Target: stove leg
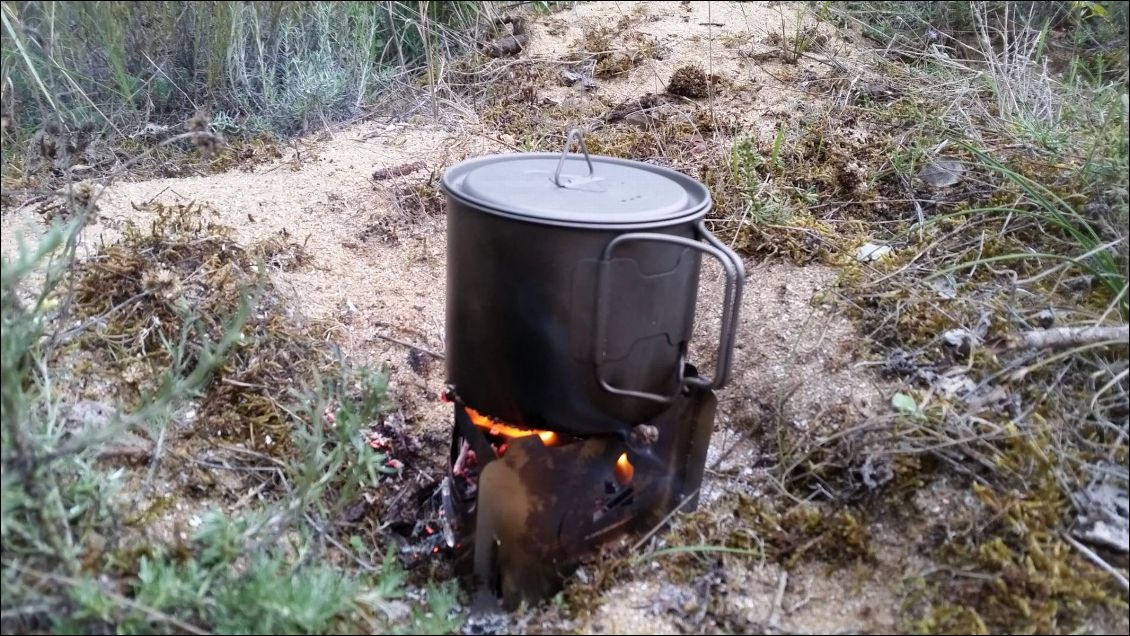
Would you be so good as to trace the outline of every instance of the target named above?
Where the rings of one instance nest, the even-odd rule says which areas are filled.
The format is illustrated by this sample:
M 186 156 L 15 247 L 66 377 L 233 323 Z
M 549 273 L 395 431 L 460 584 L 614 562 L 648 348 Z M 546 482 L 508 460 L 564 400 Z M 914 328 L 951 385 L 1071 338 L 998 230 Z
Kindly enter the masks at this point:
M 685 499 L 689 499 L 681 508 L 681 512 L 692 512 L 697 509 L 703 480 L 708 449 L 713 431 L 717 399 L 713 392 L 695 388 L 691 390 L 699 394 L 692 397 L 691 431 L 686 441 L 686 452 L 683 464 L 682 487 L 668 508 L 672 509 Z

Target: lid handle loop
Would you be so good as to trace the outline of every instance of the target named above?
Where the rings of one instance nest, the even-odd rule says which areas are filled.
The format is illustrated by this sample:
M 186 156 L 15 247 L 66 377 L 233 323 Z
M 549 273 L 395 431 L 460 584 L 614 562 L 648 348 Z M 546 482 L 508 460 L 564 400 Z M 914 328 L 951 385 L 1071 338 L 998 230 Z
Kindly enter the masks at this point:
M 554 176 L 554 182 L 559 187 L 567 187 L 570 183 L 562 183 L 561 178 L 562 169 L 570 148 L 574 139 L 576 139 L 584 155 L 588 168 L 588 178 L 593 178 L 594 170 L 581 130 L 577 128 L 573 128 L 569 133 L 566 140 L 565 147 L 561 155 Z

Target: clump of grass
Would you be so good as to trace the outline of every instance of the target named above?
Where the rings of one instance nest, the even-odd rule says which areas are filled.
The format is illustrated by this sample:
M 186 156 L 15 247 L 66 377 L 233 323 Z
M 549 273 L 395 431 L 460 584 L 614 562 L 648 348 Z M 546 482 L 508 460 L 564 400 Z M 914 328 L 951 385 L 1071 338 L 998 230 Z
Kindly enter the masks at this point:
M 974 522 L 988 528 L 976 541 L 964 537 L 943 545 L 939 558 L 957 568 L 1003 576 L 1002 586 L 971 592 L 974 582 L 946 578 L 934 588 L 932 609 L 916 610 L 917 629 L 957 627 L 982 631 L 1054 630 L 1086 620 L 1085 606 L 1118 603 L 1109 576 L 1083 563 L 1081 556 L 1057 535 L 1070 527 L 1079 510 L 1074 502 L 1108 457 L 1126 456 L 1126 441 L 1116 424 L 1127 406 L 1126 351 L 1115 342 L 1077 346 L 1054 352 L 1001 346 L 1019 331 L 1037 330 L 1050 325 L 1078 326 L 1125 319 L 1126 272 L 1108 243 L 1071 206 L 1047 207 L 1053 198 L 1033 199 L 1032 183 L 977 151 L 987 173 L 1003 179 L 1002 205 L 969 208 L 931 221 L 903 255 L 876 267 L 877 274 L 849 284 L 850 310 L 859 317 L 889 375 L 912 386 L 919 406 L 887 438 L 855 441 L 856 452 L 877 448 L 889 456 L 925 453 L 933 459 L 928 472 L 915 474 L 919 486 L 955 472 L 1024 504 L 1019 509 L 997 510 L 1003 516 L 1040 507 L 1041 515 L 1014 519 L 1010 532 L 981 518 Z M 1067 571 L 1080 580 L 1062 579 Z
M 1094 568 L 1070 545 L 1058 536 L 1037 529 L 1055 526 L 1057 514 L 1054 492 L 1041 496 L 1016 498 L 1015 494 L 974 486 L 973 491 L 985 507 L 986 516 L 973 530 L 941 545 L 942 560 L 958 571 L 983 573 L 983 577 L 967 578 L 937 573 L 914 582 L 905 609 L 910 631 L 914 633 L 949 633 L 952 629 L 962 633 L 983 634 L 1009 632 L 1049 633 L 1060 632 L 1093 619 L 1099 608 L 1115 613 L 1126 610 L 1126 604 L 1111 588 L 1108 574 Z
M 636 559 L 661 558 L 683 573 L 675 578 L 695 572 L 694 563 L 703 564 L 719 554 L 742 558 L 776 562 L 789 569 L 802 561 L 820 561 L 840 568 L 872 559 L 871 539 L 862 510 L 841 509 L 834 510 L 817 503 L 798 503 L 785 497 L 772 496 L 755 499 L 745 494 L 736 493 L 723 497 L 716 505 L 677 520 L 668 536 L 671 545 L 640 555 Z
M 121 243 L 85 260 L 75 259 L 77 235 L 94 214 L 94 200 L 81 204 L 72 197 L 36 249 L 3 260 L 2 426 L 2 622 L 5 632 L 244 633 L 261 630 L 310 633 L 447 632 L 454 628 L 454 587 L 435 584 L 412 599 L 384 534 L 340 523 L 344 510 L 381 487 L 386 474 L 397 472 L 367 442 L 367 433 L 389 405 L 386 376 L 336 358 L 322 367 L 316 354 L 325 350 L 321 338 L 283 321 L 283 302 L 253 270 L 257 265 L 195 206 L 154 207 L 150 229 L 127 228 Z M 157 481 L 180 481 L 202 462 L 211 470 L 238 474 L 240 503 L 225 515 L 189 498 L 159 491 Z M 277 447 L 258 445 L 264 429 L 230 446 L 214 435 L 219 422 L 244 406 L 255 410 L 233 420 L 246 430 L 265 413 L 276 420 Z M 112 395 L 120 364 L 140 358 L 145 389 L 125 398 Z M 202 506 L 186 526 L 167 534 L 151 528 L 183 505 Z M 126 438 L 144 440 L 141 463 L 108 451 Z M 85 413 L 75 399 L 88 390 Z
M 269 262 L 283 260 L 289 252 L 300 261 L 304 257 L 300 246 L 281 245 L 276 241 L 244 251 L 231 237 L 231 230 L 207 219 L 209 210 L 198 204 L 167 206 L 156 204 L 146 210 L 154 216 L 147 230 L 127 221 L 122 239 L 92 258 L 75 264 L 73 288 L 73 315 L 81 325 L 60 336 L 74 345 L 59 351 L 83 370 L 97 364 L 121 377 L 116 396 L 126 404 L 143 400 L 159 386 L 166 368 L 195 361 L 195 343 L 218 338 L 226 318 L 234 312 L 245 289 L 261 288 L 254 316 L 241 327 L 240 341 L 204 392 L 195 426 L 209 434 L 244 443 L 259 451 L 286 455 L 289 451 L 289 419 L 280 401 L 289 389 L 308 383 L 313 378 L 294 373 L 294 369 L 328 367 L 328 360 L 319 365 L 312 333 L 290 323 L 267 276 Z M 103 387 L 90 386 L 91 399 L 99 399 Z M 251 258 L 256 251 L 266 258 L 257 262 Z M 96 351 L 97 362 L 83 358 Z M 313 364 L 295 368 L 298 360 Z
M 1097 607 L 1119 612 L 1126 604 L 1114 578 L 1075 545 L 1071 534 L 1076 516 L 1087 510 L 1080 493 L 1103 474 L 1125 488 L 1125 470 L 1108 476 L 1110 458 L 1127 456 L 1124 419 L 1128 403 L 1126 346 L 1116 341 L 1069 344 L 1059 350 L 1014 346 L 1020 332 L 1124 323 L 1127 319 L 1126 230 L 1116 220 L 1126 214 L 1126 198 L 1117 193 L 1128 172 L 1125 142 L 1112 143 L 1108 132 L 1125 126 L 1124 89 L 1078 73 L 1070 63 L 1058 78 L 1040 56 L 1049 24 L 992 3 L 973 3 L 969 19 L 974 37 L 958 47 L 960 64 L 948 64 L 925 43 L 895 42 L 923 72 L 891 66 L 887 82 L 905 72 L 919 85 L 904 84 L 887 116 L 894 134 L 881 145 L 890 163 L 870 166 L 871 206 L 897 211 L 891 223 L 868 230 L 896 249 L 892 257 L 875 263 L 846 263 L 841 288 L 843 306 L 858 322 L 884 375 L 902 384 L 892 404 L 893 425 L 880 418 L 837 434 L 799 439 L 780 482 L 802 498 L 818 493 L 848 507 L 892 504 L 905 520 L 921 519 L 922 507 L 941 492 L 978 503 L 973 507 L 942 511 L 929 525 L 919 551 L 932 555 L 942 568 L 916 583 L 903 617 L 908 630 L 937 633 L 950 629 L 972 633 L 1068 631 L 1094 618 Z M 964 166 L 964 175 L 957 185 L 933 188 L 916 179 L 922 167 L 943 156 Z M 937 8 L 885 6 L 890 15 L 917 21 L 915 12 Z M 864 100 L 855 111 L 868 118 L 879 114 Z M 764 161 L 756 174 L 770 174 L 775 161 Z M 800 137 L 799 156 L 815 150 Z M 938 110 L 934 99 L 961 107 Z M 822 164 L 834 163 L 834 157 L 819 150 Z M 838 181 L 821 179 L 813 181 L 825 188 Z M 1005 25 L 1003 15 L 1024 19 Z
M 295 240 L 286 229 L 282 229 L 273 235 L 251 246 L 249 253 L 256 261 L 264 263 L 268 268 L 284 271 L 293 271 L 298 270 L 310 264 L 313 260 L 306 247 L 309 236 L 300 243 Z
M 89 218 L 75 213 L 67 223 L 57 222 L 31 253 L 23 251 L 3 263 L 3 444 L 0 459 L 3 475 L 3 594 L 5 631 L 20 625 L 41 625 L 46 618 L 69 604 L 58 583 L 74 581 L 90 551 L 99 551 L 113 533 L 121 514 L 112 501 L 122 484 L 121 473 L 104 471 L 94 466 L 94 448 L 126 430 L 164 416 L 173 403 L 201 387 L 218 360 L 233 343 L 232 332 L 226 330 L 218 341 L 200 342 L 194 366 L 184 365 L 168 376 L 151 400 L 124 418 L 114 417 L 109 423 L 77 430 L 62 410 L 54 372 L 45 362 L 50 352 L 49 331 L 63 301 L 56 295 L 73 259 L 74 236 Z M 242 310 L 235 314 L 236 325 L 242 318 Z
M 668 83 L 667 90 L 670 94 L 693 98 L 700 98 L 707 97 L 709 93 L 709 78 L 700 65 L 689 65 L 680 67 L 674 71 Z
M 223 2 L 197 4 L 108 2 L 96 5 L 16 3 L 3 5 L 4 153 L 6 157 L 51 122 L 67 134 L 91 123 L 99 136 L 107 135 L 115 146 L 150 127 L 156 130 L 174 126 L 196 112 L 209 113 L 231 138 L 297 134 L 360 114 L 394 86 L 397 75 L 419 71 L 431 54 L 445 55 L 471 47 L 483 5 L 467 2 L 433 3 L 289 2 L 262 4 Z
M 754 135 L 741 135 L 734 140 L 727 155 L 720 155 L 699 168 L 701 179 L 711 187 L 716 206 L 712 214 L 729 243 L 744 253 L 785 257 L 797 263 L 823 262 L 840 263 L 850 244 L 858 240 L 867 229 L 863 221 L 864 215 L 875 214 L 873 203 L 878 187 L 871 185 L 871 173 L 883 159 L 880 148 L 863 147 L 847 139 L 844 133 L 815 126 L 803 130 L 799 138 L 791 139 L 788 126 L 781 124 L 770 141 L 761 141 Z
M 1049 2 L 1027 5 L 998 1 L 967 3 L 929 3 L 910 6 L 895 2 L 869 1 L 824 6 L 825 14 L 844 24 L 848 22 L 858 25 L 865 36 L 894 51 L 901 51 L 904 59 L 921 60 L 916 56 L 906 56 L 906 52 L 917 51 L 933 45 L 963 53 L 979 49 L 986 17 L 993 30 L 989 44 L 998 50 L 1006 48 L 1004 43 L 1033 23 L 1063 37 L 1045 44 L 1045 50 L 1052 49 L 1060 58 L 1076 57 L 1085 64 L 1095 64 L 1114 75 L 1127 67 L 1125 50 L 1127 17 L 1126 8 L 1115 2 Z
M 790 30 L 783 20 L 780 31 L 770 31 L 764 41 L 773 47 L 778 58 L 782 61 L 789 64 L 797 64 L 803 55 L 809 51 L 824 46 L 827 42 L 827 36 L 821 33 L 812 25 L 804 26 L 799 13 L 797 19 Z
M 604 24 L 584 26 L 581 40 L 573 45 L 575 63 L 588 63 L 592 65 L 594 77 L 608 79 L 624 74 L 652 59 L 663 56 L 658 42 L 652 37 L 635 31 L 631 28 L 643 18 L 638 15 L 625 15 L 616 25 Z

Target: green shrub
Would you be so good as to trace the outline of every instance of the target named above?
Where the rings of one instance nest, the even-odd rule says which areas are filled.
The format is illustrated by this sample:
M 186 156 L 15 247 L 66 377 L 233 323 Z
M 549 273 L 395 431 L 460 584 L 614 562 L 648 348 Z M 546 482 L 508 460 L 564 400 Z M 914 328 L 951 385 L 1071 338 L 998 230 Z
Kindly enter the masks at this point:
M 240 123 L 247 132 L 296 133 L 325 121 L 335 121 L 358 112 L 388 88 L 390 74 L 418 70 L 427 50 L 449 52 L 466 47 L 474 38 L 461 34 L 473 28 L 487 4 L 466 2 L 425 3 L 427 13 L 421 13 L 420 4 L 407 2 L 276 2 L 246 3 L 216 0 L 190 3 L 178 2 L 3 2 L 3 108 L 8 136 L 25 137 L 51 119 L 60 119 L 66 128 L 91 119 L 101 130 L 123 136 L 144 123 L 178 124 L 195 112 L 205 111 Z

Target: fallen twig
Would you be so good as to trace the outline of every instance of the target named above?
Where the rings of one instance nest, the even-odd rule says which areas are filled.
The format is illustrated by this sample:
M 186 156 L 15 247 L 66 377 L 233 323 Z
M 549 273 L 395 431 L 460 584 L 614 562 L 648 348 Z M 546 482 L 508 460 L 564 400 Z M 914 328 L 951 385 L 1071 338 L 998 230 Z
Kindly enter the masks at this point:
M 370 562 L 357 555 L 354 550 L 347 547 L 335 538 L 319 523 L 308 513 L 304 513 L 304 518 L 319 534 L 322 538 L 326 539 L 329 543 L 343 552 L 346 556 L 350 558 L 360 567 L 368 572 L 376 572 L 380 570 Z
M 779 624 L 780 616 L 783 611 L 783 598 L 787 586 L 788 576 L 787 571 L 782 570 L 779 575 L 778 584 L 773 605 L 769 616 L 766 622 L 769 627 L 775 630 L 779 630 Z
M 444 354 L 437 353 L 423 347 L 398 339 L 394 337 L 378 333 L 377 337 L 409 348 L 431 356 L 437 359 L 445 359 Z
M 382 180 L 390 178 L 404 176 L 411 173 L 426 167 L 425 161 L 416 161 L 409 163 L 392 167 L 379 169 L 373 172 L 372 176 L 373 180 Z
M 1112 576 L 1124 591 L 1130 592 L 1130 581 L 1120 572 L 1093 551 L 1066 533 L 1061 534 L 1065 540 L 1079 551 L 1089 560 L 1097 566 Z
M 266 385 L 261 384 L 249 383 L 236 380 L 225 377 L 221 378 L 221 382 L 230 385 L 246 388 L 269 389 Z
M 657 532 L 668 523 L 673 516 L 683 509 L 683 507 L 697 495 L 699 489 L 696 488 L 683 499 L 677 507 L 670 511 L 667 515 L 632 546 L 631 551 L 633 552 L 637 551 Z
M 1027 348 L 1035 349 L 1058 348 L 1099 343 L 1109 341 L 1126 345 L 1130 339 L 1130 325 L 1117 326 L 1065 327 L 1032 330 L 1005 336 L 1002 343 L 1006 349 Z
M 151 292 L 143 291 L 101 313 L 88 318 L 81 323 L 62 332 L 58 332 L 52 336 L 52 344 L 57 344 L 69 340 L 94 324 L 104 320 L 118 311 L 147 296 Z

